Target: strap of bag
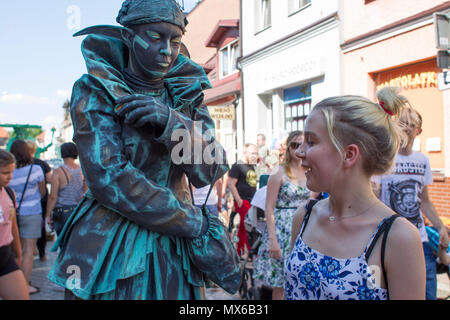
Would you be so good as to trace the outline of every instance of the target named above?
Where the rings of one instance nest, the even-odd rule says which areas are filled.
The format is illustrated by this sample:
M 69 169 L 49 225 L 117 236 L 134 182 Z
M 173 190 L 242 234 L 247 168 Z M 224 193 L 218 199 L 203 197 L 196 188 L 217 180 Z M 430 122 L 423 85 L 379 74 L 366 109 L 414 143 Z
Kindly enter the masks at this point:
M 4 187 L 6 192 L 12 201 L 15 207 L 17 205 L 15 195 L 11 188 L 9 187 Z
M 388 233 L 395 219 L 400 217 L 399 215 L 395 214 L 388 218 L 379 229 L 372 242 L 365 255 L 366 261 L 368 261 L 371 253 L 376 244 L 378 239 L 383 235 L 381 246 L 381 264 L 384 280 L 385 278 L 386 289 L 388 290 L 388 294 L 389 296 L 389 292 L 387 274 L 385 268 L 385 251 Z
M 219 166 L 217 166 L 216 169 L 215 173 L 213 177 L 212 182 L 211 184 L 208 192 L 204 203 L 202 207 L 202 211 L 203 210 L 206 208 L 206 204 L 208 200 L 210 194 L 215 184 L 216 180 L 217 173 L 219 168 Z
M 398 215 L 394 215 L 390 217 L 386 223 L 386 228 L 383 237 L 381 247 L 381 264 L 382 268 L 383 276 L 385 280 L 386 287 L 388 294 L 388 298 L 389 296 L 389 289 L 387 275 L 385 268 L 385 262 L 384 264 L 385 258 L 385 251 L 387 239 L 388 234 L 391 227 L 396 218 L 400 218 L 399 217 Z
M 204 203 L 201 208 L 202 210 L 203 212 L 204 210 L 210 194 L 215 183 L 216 177 L 218 172 L 219 166 L 217 166 L 216 169 L 215 173 L 212 180 L 211 184 Z M 193 193 L 192 189 L 192 185 L 189 177 L 188 176 L 189 189 L 191 197 L 192 204 L 195 205 Z
M 29 170 L 25 185 L 22 193 L 21 198 L 19 202 L 18 208 L 17 209 L 17 213 L 20 213 L 20 210 L 21 206 L 24 196 L 29 180 L 30 175 L 33 167 L 33 165 L 30 165 L 30 170 Z
M 300 236 L 302 236 L 310 217 L 312 210 L 313 206 L 320 200 L 316 199 L 310 199 L 305 207 L 306 211 L 302 222 Z
M 61 166 L 61 168 L 66 178 L 67 182 L 67 184 L 69 184 L 69 180 L 68 176 L 65 171 L 63 166 Z

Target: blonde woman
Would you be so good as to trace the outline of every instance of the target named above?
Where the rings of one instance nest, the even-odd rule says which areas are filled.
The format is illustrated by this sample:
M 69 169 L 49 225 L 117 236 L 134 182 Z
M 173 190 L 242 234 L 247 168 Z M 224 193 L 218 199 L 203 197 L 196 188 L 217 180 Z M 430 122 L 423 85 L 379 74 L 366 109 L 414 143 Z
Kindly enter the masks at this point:
M 265 211 L 267 226 L 263 234 L 262 243 L 258 252 L 258 257 L 255 266 L 255 272 L 254 277 L 263 280 L 265 284 L 273 288 L 272 295 L 272 300 L 278 300 L 283 299 L 285 278 L 284 271 L 284 261 L 289 254 L 290 246 L 290 235 L 293 215 L 296 211 L 309 197 L 310 193 L 306 186 L 306 178 L 301 163 L 301 158 L 295 154 L 296 149 L 303 143 L 303 133 L 300 131 L 294 131 L 288 136 L 286 144 L 287 148 L 282 165 L 270 177 L 267 184 L 267 191 Z
M 425 299 L 425 263 L 419 231 L 411 223 L 397 215 L 376 198 L 372 190 L 370 180 L 372 175 L 385 173 L 390 168 L 400 143 L 401 131 L 391 116 L 399 114 L 406 100 L 389 87 L 378 92 L 380 105 L 360 96 L 345 96 L 328 98 L 318 103 L 305 122 L 305 142 L 296 152 L 301 157 L 307 180 L 307 187 L 313 191 L 327 192 L 330 197 L 298 211 L 293 220 L 292 238 L 293 250 L 286 263 L 286 284 L 285 291 L 287 299 L 335 300 L 354 299 L 360 300 Z

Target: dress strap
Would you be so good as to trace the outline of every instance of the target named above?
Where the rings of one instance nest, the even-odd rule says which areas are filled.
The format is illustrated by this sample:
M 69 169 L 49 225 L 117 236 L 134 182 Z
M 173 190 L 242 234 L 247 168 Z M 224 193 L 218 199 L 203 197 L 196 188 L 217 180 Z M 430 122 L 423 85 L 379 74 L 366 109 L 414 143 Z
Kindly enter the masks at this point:
M 302 237 L 304 231 L 309 220 L 312 210 L 313 206 L 320 200 L 314 199 L 310 199 L 312 200 L 309 200 L 306 206 L 306 211 L 302 224 L 300 232 L 300 237 Z
M 384 219 L 381 224 L 375 236 L 372 240 L 368 249 L 365 254 L 365 258 L 367 262 L 374 247 L 379 237 L 383 235 L 381 247 L 381 264 L 383 275 L 385 281 L 386 289 L 388 293 L 388 300 L 389 298 L 389 290 L 387 274 L 385 268 L 385 251 L 388 234 L 391 227 L 396 218 L 401 217 L 397 214 L 396 214 Z
M 364 255 L 367 262 L 379 238 L 389 229 L 393 222 L 398 216 L 399 215 L 395 214 L 382 220 L 377 228 L 377 229 L 369 242 L 364 252 Z

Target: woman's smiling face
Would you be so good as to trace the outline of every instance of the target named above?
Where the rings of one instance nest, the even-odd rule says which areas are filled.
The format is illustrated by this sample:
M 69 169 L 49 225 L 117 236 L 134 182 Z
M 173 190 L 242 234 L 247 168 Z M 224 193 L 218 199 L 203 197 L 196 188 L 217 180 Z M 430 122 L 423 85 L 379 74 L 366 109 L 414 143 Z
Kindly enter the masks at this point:
M 341 155 L 332 142 L 329 136 L 325 118 L 322 112 L 318 111 L 313 111 L 308 117 L 305 124 L 304 138 L 304 142 L 296 151 L 296 155 L 302 158 L 302 165 L 304 169 L 307 180 L 307 186 L 311 191 L 320 192 L 328 192 L 334 181 L 335 176 L 342 171 L 342 159 Z

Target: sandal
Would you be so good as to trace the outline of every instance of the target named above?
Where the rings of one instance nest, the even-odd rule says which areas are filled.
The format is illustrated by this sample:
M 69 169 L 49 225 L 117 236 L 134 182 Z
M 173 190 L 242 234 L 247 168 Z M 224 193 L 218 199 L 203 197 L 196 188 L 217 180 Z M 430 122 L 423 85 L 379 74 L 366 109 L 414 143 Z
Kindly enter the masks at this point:
M 36 294 L 40 292 L 40 288 L 31 284 L 31 283 L 30 281 L 28 287 L 29 291 L 29 295 L 31 295 Z

